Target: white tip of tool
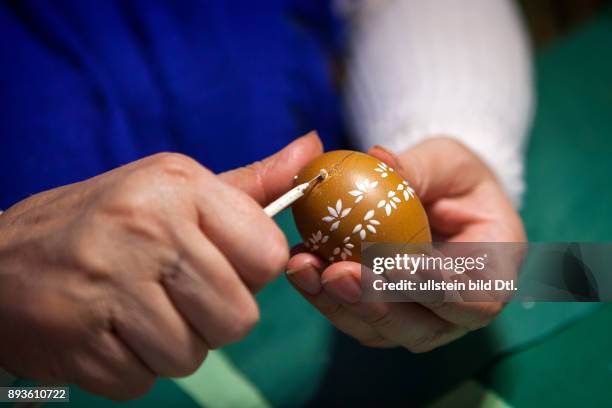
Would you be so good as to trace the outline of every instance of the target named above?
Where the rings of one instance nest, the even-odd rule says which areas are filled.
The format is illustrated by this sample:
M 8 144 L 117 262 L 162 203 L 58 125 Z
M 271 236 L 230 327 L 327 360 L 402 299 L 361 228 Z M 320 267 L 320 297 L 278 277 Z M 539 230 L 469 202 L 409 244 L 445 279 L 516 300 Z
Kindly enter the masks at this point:
M 328 173 L 325 169 L 321 169 L 319 174 L 319 178 L 322 180 L 325 180 L 328 175 Z

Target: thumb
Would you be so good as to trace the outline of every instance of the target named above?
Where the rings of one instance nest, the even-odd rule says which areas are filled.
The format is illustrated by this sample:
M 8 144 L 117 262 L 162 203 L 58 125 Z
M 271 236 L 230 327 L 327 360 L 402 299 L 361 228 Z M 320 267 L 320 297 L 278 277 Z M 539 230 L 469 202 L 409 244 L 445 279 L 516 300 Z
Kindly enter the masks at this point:
M 436 174 L 435 165 L 432 169 L 432 163 L 430 159 L 432 155 L 432 150 L 429 143 L 425 142 L 397 154 L 380 145 L 376 145 L 369 149 L 368 153 L 392 167 L 396 169 L 398 174 L 407 181 L 417 194 L 420 200 L 424 203 L 428 200 L 432 199 L 432 191 L 430 180 L 426 176 L 430 173 Z
M 368 150 L 368 154 L 384 162 L 391 167 L 395 169 L 402 178 L 404 178 L 417 193 L 419 197 L 424 194 L 424 185 L 420 170 L 420 166 L 414 166 L 414 156 L 408 163 L 405 157 L 405 154 L 399 155 L 380 145 L 375 145 Z
M 281 150 L 265 159 L 243 167 L 225 172 L 218 175 L 221 180 L 245 192 L 257 201 L 260 205 L 264 206 L 292 188 L 294 178 L 305 165 L 323 152 L 322 144 L 316 132 L 312 131 L 307 134 L 295 140 Z
M 442 197 L 455 197 L 463 195 L 469 192 L 485 178 L 491 178 L 492 174 L 479 158 L 460 142 L 448 137 L 434 137 L 417 144 L 401 152 L 397 155 L 379 146 L 374 146 L 368 153 L 386 162 L 397 169 L 399 174 L 413 187 L 423 204 L 428 204 Z

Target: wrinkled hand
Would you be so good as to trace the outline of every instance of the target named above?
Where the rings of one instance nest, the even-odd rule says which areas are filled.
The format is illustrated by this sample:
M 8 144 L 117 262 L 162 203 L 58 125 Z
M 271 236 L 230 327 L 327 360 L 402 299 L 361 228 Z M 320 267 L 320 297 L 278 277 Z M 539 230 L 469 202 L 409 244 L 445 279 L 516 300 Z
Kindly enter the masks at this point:
M 287 277 L 297 290 L 339 329 L 365 345 L 375 347 L 389 347 L 402 346 L 413 352 L 428 351 L 460 337 L 469 331 L 485 326 L 499 313 L 503 306 L 501 302 L 451 302 L 439 304 L 360 302 L 360 265 L 353 262 L 341 262 L 330 265 L 314 255 L 295 248 L 295 255 L 289 260 Z M 521 220 L 489 168 L 472 152 L 462 144 L 450 138 L 435 138 L 426 141 L 396 156 L 381 147 L 373 147 L 369 153 L 396 168 L 401 175 L 411 183 L 426 208 L 435 241 L 462 242 L 524 242 L 525 235 Z
M 318 137 L 312 134 L 299 139 L 272 157 L 244 168 L 216 175 L 185 155 L 169 153 L 154 155 L 85 181 L 37 194 L 17 204 L 0 216 L 0 366 L 18 376 L 49 382 L 75 383 L 92 392 L 116 399 L 132 398 L 144 394 L 158 376 L 170 377 L 183 376 L 193 372 L 205 358 L 207 351 L 241 339 L 258 320 L 258 308 L 252 294 L 284 270 L 289 254 L 286 239 L 278 227 L 262 210 L 262 206 L 291 188 L 294 174 L 323 151 Z

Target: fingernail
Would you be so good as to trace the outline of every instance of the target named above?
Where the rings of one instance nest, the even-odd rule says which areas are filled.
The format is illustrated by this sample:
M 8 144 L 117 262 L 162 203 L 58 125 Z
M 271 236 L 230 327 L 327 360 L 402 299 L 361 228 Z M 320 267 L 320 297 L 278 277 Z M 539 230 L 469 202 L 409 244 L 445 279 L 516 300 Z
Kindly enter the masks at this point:
M 328 292 L 337 297 L 341 300 L 347 303 L 358 303 L 361 299 L 362 291 L 360 285 L 350 272 L 327 281 L 323 281 L 323 284 Z
M 404 170 L 401 161 L 397 155 L 397 154 L 385 147 L 377 144 L 372 147 L 373 149 L 377 149 L 385 153 L 388 157 L 387 157 L 390 162 L 391 160 L 391 163 L 387 163 L 399 171 Z
M 311 295 L 317 295 L 321 290 L 320 275 L 318 270 L 311 264 L 308 263 L 298 268 L 287 270 L 286 274 L 293 283 L 305 292 Z

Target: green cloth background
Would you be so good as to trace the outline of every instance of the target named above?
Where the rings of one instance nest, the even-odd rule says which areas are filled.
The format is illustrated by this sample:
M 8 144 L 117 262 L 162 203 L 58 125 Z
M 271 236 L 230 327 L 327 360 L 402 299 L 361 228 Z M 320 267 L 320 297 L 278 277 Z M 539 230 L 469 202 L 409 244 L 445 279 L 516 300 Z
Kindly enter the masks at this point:
M 523 214 L 530 241 L 612 241 L 612 39 L 612 9 L 608 9 L 604 14 L 563 41 L 542 53 L 537 59 L 537 76 L 538 108 L 527 157 L 527 192 Z M 574 407 L 579 406 L 612 407 L 612 304 L 605 304 L 595 312 L 572 326 L 572 319 L 555 316 L 561 324 L 548 336 L 533 344 L 528 343 L 481 372 L 477 379 L 511 405 L 522 407 Z M 535 308 L 562 309 L 567 305 L 539 304 Z M 599 306 L 586 304 L 586 308 Z M 576 311 L 572 307 L 567 314 Z
M 258 295 L 262 314 L 261 322 L 245 340 L 215 353 L 195 375 L 185 380 L 160 380 L 151 392 L 142 399 L 124 404 L 133 407 L 176 406 L 297 406 L 307 404 L 344 405 L 353 404 L 420 405 L 437 400 L 436 406 L 579 406 L 612 406 L 612 305 L 565 303 L 511 304 L 492 325 L 448 346 L 424 355 L 415 355 L 403 350 L 373 350 L 364 348 L 336 331 L 288 285 L 282 276 Z M 610 186 L 612 169 L 612 12 L 607 12 L 537 57 L 537 113 L 527 153 L 527 192 L 522 213 L 530 241 L 612 241 L 612 190 Z M 110 407 L 116 404 L 72 387 L 72 406 Z M 299 241 L 290 215 L 284 212 L 277 219 L 292 244 Z

